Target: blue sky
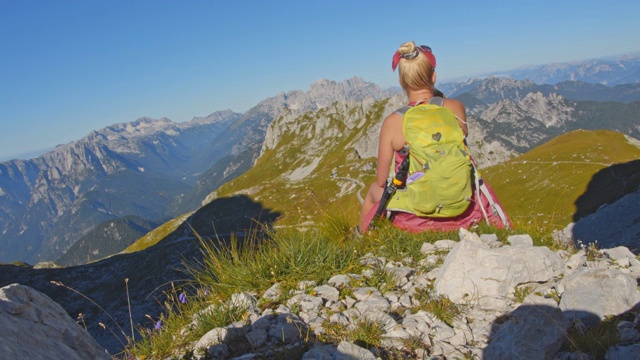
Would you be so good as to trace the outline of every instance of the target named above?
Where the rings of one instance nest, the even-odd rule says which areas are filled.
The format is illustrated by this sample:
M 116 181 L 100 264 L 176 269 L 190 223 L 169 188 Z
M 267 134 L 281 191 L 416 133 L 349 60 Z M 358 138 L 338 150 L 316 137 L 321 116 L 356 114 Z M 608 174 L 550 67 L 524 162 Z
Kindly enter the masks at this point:
M 431 46 L 438 59 L 438 80 L 442 80 L 529 65 L 571 61 L 640 51 L 640 1 L 419 1 L 409 2 L 365 0 L 234 1 L 39 0 L 0 0 L 0 161 L 16 157 L 80 139 L 92 130 L 146 116 L 182 122 L 223 109 L 245 112 L 262 100 L 281 91 L 307 90 L 314 81 L 323 78 L 340 81 L 356 76 L 384 87 L 396 85 L 396 77 L 390 66 L 392 55 L 401 43 L 410 40 Z

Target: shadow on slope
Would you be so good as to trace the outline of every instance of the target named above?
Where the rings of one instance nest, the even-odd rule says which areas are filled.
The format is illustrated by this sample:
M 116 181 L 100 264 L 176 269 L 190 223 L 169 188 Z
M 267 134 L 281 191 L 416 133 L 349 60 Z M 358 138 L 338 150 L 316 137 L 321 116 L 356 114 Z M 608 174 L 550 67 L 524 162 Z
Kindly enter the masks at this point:
M 148 315 L 155 317 L 161 312 L 167 291 L 186 282 L 183 261 L 200 261 L 202 256 L 198 239 L 193 234 L 192 228 L 204 237 L 210 237 L 221 242 L 228 242 L 231 231 L 241 233 L 246 229 L 257 229 L 256 221 L 263 223 L 273 222 L 280 214 L 264 208 L 244 195 L 227 198 L 216 199 L 192 215 L 188 221 L 162 241 L 142 251 L 126 254 L 119 254 L 90 264 L 65 268 L 37 268 L 15 265 L 0 265 L 0 287 L 15 283 L 29 286 L 47 295 L 64 307 L 72 318 L 79 318 L 79 323 L 84 324 L 91 335 L 112 354 L 120 352 L 131 335 L 131 329 L 127 302 L 129 297 L 131 305 L 132 320 L 134 324 L 149 325 Z M 78 292 L 53 284 L 52 281 L 60 282 Z
M 625 246 L 635 254 L 640 253 L 640 159 L 629 162 L 611 166 L 600 171 L 593 176 L 585 192 L 576 201 L 577 212 L 574 216 L 574 223 L 571 230 L 574 240 L 587 244 L 597 243 L 597 247 L 612 248 L 618 246 Z
M 274 212 L 269 209 L 263 208 L 261 204 L 254 201 L 246 195 L 236 195 L 232 197 L 218 198 L 203 206 L 199 209 L 174 231 L 161 241 L 161 243 L 177 241 L 187 238 L 194 238 L 195 233 L 204 238 L 209 238 L 214 239 L 221 236 L 226 237 L 232 233 L 236 233 L 241 235 L 247 231 L 259 228 L 260 224 L 269 225 L 276 221 L 282 215 L 278 212 Z
M 636 190 L 640 185 L 640 160 L 636 160 L 621 164 L 615 164 L 599 171 L 593 176 L 589 183 L 585 192 L 579 196 L 575 203 L 576 207 L 576 212 L 573 217 L 573 221 L 575 222 L 588 215 L 596 212 L 603 204 L 610 204 L 620 199 L 624 196 Z

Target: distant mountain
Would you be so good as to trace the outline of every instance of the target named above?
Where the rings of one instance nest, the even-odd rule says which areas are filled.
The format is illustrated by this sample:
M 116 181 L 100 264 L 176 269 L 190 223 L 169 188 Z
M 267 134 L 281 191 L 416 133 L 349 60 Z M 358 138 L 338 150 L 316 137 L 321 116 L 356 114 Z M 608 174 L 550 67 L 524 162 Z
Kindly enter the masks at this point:
M 178 204 L 181 213 L 197 209 L 209 194 L 223 184 L 245 172 L 252 167 L 259 155 L 268 128 L 272 121 L 283 114 L 294 114 L 301 115 L 311 111 L 326 108 L 336 102 L 353 101 L 362 101 L 366 99 L 383 99 L 392 95 L 395 91 L 382 89 L 377 85 L 364 81 L 360 78 L 355 77 L 341 82 L 337 82 L 325 79 L 319 80 L 312 84 L 307 92 L 299 91 L 293 91 L 276 95 L 261 102 L 246 113 L 219 136 L 220 141 L 213 147 L 212 152 L 224 155 L 200 177 L 191 193 Z
M 31 160 L 17 160 L 0 163 L 0 261 L 20 261 L 34 262 L 57 259 L 76 241 L 100 223 L 130 214 L 147 219 L 163 219 L 171 211 L 173 199 L 189 191 L 202 169 L 211 166 L 215 160 L 203 156 L 211 141 L 241 115 L 228 111 L 222 111 L 187 123 L 177 124 L 166 119 L 156 120 L 143 118 L 130 123 L 118 124 L 91 133 L 81 140 L 61 146 L 42 156 Z
M 84 236 L 77 241 L 58 259 L 55 262 L 60 265 L 67 266 L 85 264 L 98 259 L 120 252 L 153 229 L 161 224 L 152 222 L 130 215 L 107 221 L 97 226 Z
M 612 86 L 607 86 L 600 84 L 592 84 L 580 81 L 565 81 L 552 85 L 542 85 L 541 92 L 546 95 L 554 93 L 561 95 L 567 99 L 579 101 L 607 101 L 627 103 L 635 102 L 640 100 L 640 83 L 623 84 Z
M 580 81 L 568 80 L 552 85 L 546 84 L 540 85 L 528 80 L 516 80 L 509 78 L 490 77 L 479 79 L 471 79 L 463 82 L 442 84 L 438 86 L 447 96 L 456 98 L 469 94 L 475 99 L 486 105 L 505 99 L 514 100 L 520 100 L 530 92 L 539 92 L 547 96 L 554 94 L 560 95 L 570 100 L 581 101 L 611 101 L 625 103 L 640 101 L 640 83 L 611 86 L 607 86 L 600 84 L 593 84 Z M 467 108 L 473 108 L 476 104 L 464 102 Z
M 538 84 L 556 84 L 567 80 L 612 86 L 623 84 L 640 83 L 640 52 L 618 56 L 550 64 L 525 66 L 512 70 L 496 73 L 487 74 L 487 75 L 500 77 L 507 77 L 518 80 L 530 80 Z

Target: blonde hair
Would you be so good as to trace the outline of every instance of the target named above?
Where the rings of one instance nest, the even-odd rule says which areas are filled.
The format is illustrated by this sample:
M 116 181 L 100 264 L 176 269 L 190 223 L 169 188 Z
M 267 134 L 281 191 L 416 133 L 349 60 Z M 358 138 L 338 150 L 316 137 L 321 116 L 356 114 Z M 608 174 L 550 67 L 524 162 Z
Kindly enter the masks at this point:
M 400 59 L 398 68 L 400 85 L 407 94 L 409 90 L 429 89 L 433 91 L 435 85 L 433 81 L 434 68 L 427 57 L 420 50 L 417 57 L 411 59 L 403 58 Z M 403 43 L 398 50 L 401 55 L 410 54 L 416 51 L 416 44 L 412 41 Z

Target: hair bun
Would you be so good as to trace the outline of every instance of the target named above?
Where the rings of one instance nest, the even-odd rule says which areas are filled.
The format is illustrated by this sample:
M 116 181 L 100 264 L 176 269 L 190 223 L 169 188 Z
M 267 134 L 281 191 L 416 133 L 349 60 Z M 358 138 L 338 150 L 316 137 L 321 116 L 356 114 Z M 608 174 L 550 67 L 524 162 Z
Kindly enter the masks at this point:
M 416 49 L 415 42 L 411 41 L 408 42 L 404 43 L 403 43 L 398 50 L 399 53 L 404 55 L 405 54 L 409 54 L 413 53 Z

